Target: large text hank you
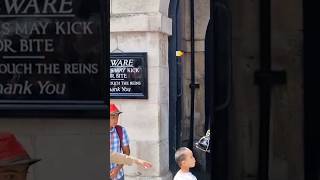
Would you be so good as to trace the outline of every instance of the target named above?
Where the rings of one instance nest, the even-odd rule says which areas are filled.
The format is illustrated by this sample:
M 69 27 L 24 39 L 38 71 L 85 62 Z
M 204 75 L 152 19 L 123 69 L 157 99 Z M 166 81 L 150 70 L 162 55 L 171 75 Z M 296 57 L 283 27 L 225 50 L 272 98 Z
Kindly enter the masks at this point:
M 73 0 L 0 0 L 0 18 L 4 18 L 45 17 L 60 17 L 54 21 L 46 21 L 46 18 L 24 21 L 16 21 L 16 20 L 0 22 L 0 35 L 4 37 L 0 41 L 0 54 L 2 61 L 0 64 L 0 75 L 15 76 L 31 75 L 29 76 L 45 75 L 46 77 L 65 74 L 70 76 L 79 75 L 95 75 L 99 73 L 99 65 L 91 61 L 93 63 L 83 62 L 70 62 L 58 63 L 51 61 L 40 62 L 46 59 L 55 55 L 55 40 L 51 36 L 47 36 L 49 32 L 54 33 L 54 35 L 87 35 L 91 37 L 94 33 L 93 27 L 94 21 L 77 21 L 62 19 L 65 17 L 74 17 L 73 10 Z M 27 79 L 23 82 L 0 83 L 0 95 L 29 95 L 33 94 L 44 95 L 64 95 L 68 90 L 68 83 L 60 80 L 56 82 L 51 80 L 35 79 L 29 80 Z M 25 39 L 19 39 L 11 38 L 12 35 L 37 35 L 36 37 L 29 36 Z M 48 30 L 49 25 L 53 29 L 53 32 Z M 31 61 L 37 59 L 36 63 Z M 10 62 L 11 59 L 15 61 Z

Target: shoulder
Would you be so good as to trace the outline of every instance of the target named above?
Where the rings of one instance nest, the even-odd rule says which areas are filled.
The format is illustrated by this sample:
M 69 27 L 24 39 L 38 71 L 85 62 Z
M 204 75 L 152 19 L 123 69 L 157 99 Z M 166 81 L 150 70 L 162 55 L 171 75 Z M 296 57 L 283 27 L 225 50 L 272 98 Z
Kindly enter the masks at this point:
M 197 177 L 196 176 L 192 174 L 194 180 L 197 180 Z
M 127 131 L 125 127 L 121 126 L 120 126 L 122 129 L 123 134 L 126 135 L 127 135 Z
M 122 131 L 126 131 L 126 128 L 120 125 L 116 125 L 115 128 L 117 129 L 121 129 Z
M 129 145 L 129 138 L 128 133 L 125 127 L 121 126 L 122 130 L 123 138 L 123 144 L 124 146 Z
M 190 174 L 190 178 L 191 176 L 193 180 L 197 180 L 196 176 L 194 176 L 191 172 Z
M 197 180 L 197 179 L 191 172 L 185 173 L 180 172 L 182 171 L 178 171 L 174 177 L 174 180 L 187 180 L 185 179 L 192 180 Z
M 180 171 L 178 171 L 175 175 L 173 180 L 180 180 L 182 178 L 181 175 Z
M 121 134 L 125 134 L 123 135 L 127 134 L 127 132 L 126 128 L 120 125 L 116 125 L 115 128 L 118 133 L 121 132 L 123 133 Z

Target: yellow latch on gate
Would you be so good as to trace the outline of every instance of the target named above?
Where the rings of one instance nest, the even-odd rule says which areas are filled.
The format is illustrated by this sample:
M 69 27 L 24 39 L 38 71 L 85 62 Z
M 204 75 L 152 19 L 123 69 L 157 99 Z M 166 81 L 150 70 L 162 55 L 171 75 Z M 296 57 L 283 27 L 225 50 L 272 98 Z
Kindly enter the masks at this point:
M 179 50 L 177 51 L 176 52 L 176 57 L 180 57 L 183 56 L 184 52 Z

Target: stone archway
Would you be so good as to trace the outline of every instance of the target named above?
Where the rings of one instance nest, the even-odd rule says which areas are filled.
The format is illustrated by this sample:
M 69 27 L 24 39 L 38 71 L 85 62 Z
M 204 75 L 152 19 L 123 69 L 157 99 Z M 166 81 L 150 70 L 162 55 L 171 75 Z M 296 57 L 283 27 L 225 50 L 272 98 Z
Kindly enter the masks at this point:
M 169 42 L 169 53 L 170 89 L 170 111 L 169 131 L 170 141 L 170 168 L 173 172 L 176 170 L 175 163 L 173 159 L 175 149 L 182 146 L 188 146 L 190 139 L 190 111 L 191 113 L 190 104 L 190 76 L 191 78 L 190 69 L 190 16 L 189 1 L 170 0 L 170 9 L 169 16 L 172 17 L 173 32 Z M 204 93 L 204 42 L 207 25 L 210 15 L 210 0 L 205 1 L 195 1 L 195 36 L 196 40 L 195 45 L 195 51 L 196 63 L 195 67 L 196 79 L 196 83 L 200 84 L 200 88 L 196 89 L 195 107 L 194 136 L 193 142 L 199 139 L 205 134 L 204 111 L 205 94 Z M 194 151 L 199 161 L 198 168 L 204 170 L 205 168 L 205 153 Z M 175 53 L 176 49 L 184 51 L 184 55 L 178 59 L 176 58 Z M 179 13 L 175 14 L 176 5 Z

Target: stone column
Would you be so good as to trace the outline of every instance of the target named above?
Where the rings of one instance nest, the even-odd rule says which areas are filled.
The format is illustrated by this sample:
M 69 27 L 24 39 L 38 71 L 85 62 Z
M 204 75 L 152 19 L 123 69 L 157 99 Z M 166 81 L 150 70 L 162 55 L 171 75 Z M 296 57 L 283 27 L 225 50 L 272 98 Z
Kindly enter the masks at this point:
M 126 180 L 135 179 L 173 179 L 169 170 L 169 137 L 168 133 L 169 123 L 169 111 L 168 107 L 169 101 L 169 85 L 168 78 L 169 74 L 168 63 L 168 37 L 171 33 L 171 20 L 167 16 L 169 2 L 167 0 L 163 1 L 157 0 L 140 0 L 136 1 L 128 0 L 112 0 L 111 5 L 110 33 L 110 52 L 147 52 L 148 74 L 148 99 L 119 99 L 115 100 L 111 99 L 111 101 L 117 104 L 123 113 L 120 118 L 120 124 L 126 128 L 129 134 L 130 142 L 131 154 L 138 157 L 149 161 L 153 163 L 153 168 L 149 170 L 142 169 L 134 165 L 125 167 Z

